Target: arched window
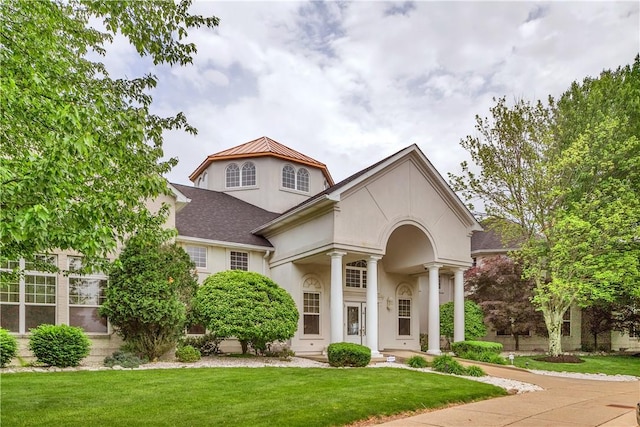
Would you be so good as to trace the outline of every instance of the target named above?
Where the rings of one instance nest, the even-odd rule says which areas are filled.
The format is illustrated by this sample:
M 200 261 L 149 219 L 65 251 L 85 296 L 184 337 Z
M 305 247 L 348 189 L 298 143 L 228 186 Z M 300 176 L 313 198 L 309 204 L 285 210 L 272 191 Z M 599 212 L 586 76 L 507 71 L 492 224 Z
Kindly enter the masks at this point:
M 256 186 L 256 170 L 255 166 L 252 162 L 248 162 L 243 164 L 242 169 L 242 186 Z
M 322 297 L 322 284 L 318 278 L 314 276 L 308 276 L 303 283 L 303 334 L 308 335 L 319 335 L 321 331 Z
M 226 167 L 226 186 L 227 188 L 240 186 L 240 171 L 238 165 L 234 163 L 231 164 Z
M 197 187 L 200 188 L 207 189 L 208 185 L 207 178 L 207 172 L 205 171 L 198 179 L 197 183 Z
M 398 286 L 396 294 L 398 322 L 398 336 L 411 336 L 412 311 L 412 292 L 408 284 L 402 284 Z
M 283 168 L 282 173 L 282 186 L 285 188 L 296 189 L 295 185 L 296 175 L 295 171 L 293 167 L 289 165 L 285 165 Z
M 300 168 L 297 172 L 297 190 L 308 192 L 309 190 L 309 174 L 307 170 L 303 168 Z

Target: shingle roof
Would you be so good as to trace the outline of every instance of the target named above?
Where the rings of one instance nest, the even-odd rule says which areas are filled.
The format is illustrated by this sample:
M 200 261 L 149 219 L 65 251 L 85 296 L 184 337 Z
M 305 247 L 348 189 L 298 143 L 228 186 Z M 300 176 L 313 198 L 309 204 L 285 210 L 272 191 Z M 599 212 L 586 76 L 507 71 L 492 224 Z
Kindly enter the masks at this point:
M 325 164 L 288 147 L 270 138 L 264 136 L 259 138 L 226 150 L 209 155 L 189 177 L 193 180 L 214 161 L 267 156 L 271 156 L 321 169 L 329 184 L 333 186 L 333 180 Z
M 180 236 L 191 237 L 235 243 L 269 247 L 273 247 L 269 241 L 263 237 L 250 233 L 253 229 L 276 218 L 279 214 L 267 211 L 224 193 L 176 184 L 171 184 L 192 200 L 182 209 L 176 213 L 176 227 Z
M 471 239 L 471 252 L 475 252 L 503 250 L 506 252 L 508 250 L 503 244 L 499 235 L 493 230 L 489 229 L 490 230 L 478 231 L 473 232 Z

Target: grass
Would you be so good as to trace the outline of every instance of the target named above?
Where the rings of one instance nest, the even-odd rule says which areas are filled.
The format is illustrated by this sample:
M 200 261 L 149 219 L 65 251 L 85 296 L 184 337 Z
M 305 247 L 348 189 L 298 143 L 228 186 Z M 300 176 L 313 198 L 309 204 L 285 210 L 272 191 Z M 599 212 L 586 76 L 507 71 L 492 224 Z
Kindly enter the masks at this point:
M 77 426 L 97 425 L 104 426 L 140 425 L 157 426 L 191 425 L 242 426 L 323 426 L 347 424 L 362 419 L 489 398 L 506 394 L 504 390 L 490 385 L 453 377 L 392 368 L 362 369 L 288 368 L 204 368 L 198 369 L 136 370 L 118 371 L 34 373 L 5 374 L 1 376 L 0 398 L 1 406 L 0 425 L 23 426 L 34 425 Z
M 579 356 L 585 363 L 551 363 L 534 360 L 537 356 L 520 356 L 515 358 L 514 365 L 523 368 L 542 370 L 565 372 L 589 373 L 600 373 L 610 375 L 614 375 L 618 374 L 627 375 L 640 376 L 640 357 L 617 355 L 608 355 L 606 356 Z

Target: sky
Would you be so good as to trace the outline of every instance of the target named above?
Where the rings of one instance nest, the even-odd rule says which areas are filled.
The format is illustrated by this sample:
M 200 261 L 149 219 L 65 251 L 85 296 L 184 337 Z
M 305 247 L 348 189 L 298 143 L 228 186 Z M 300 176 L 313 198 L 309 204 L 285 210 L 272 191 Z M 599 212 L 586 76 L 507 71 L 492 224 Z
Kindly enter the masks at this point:
M 415 142 L 445 179 L 448 172 L 461 173 L 460 163 L 470 157 L 460 145 L 460 140 L 475 133 L 475 115 L 486 117 L 495 97 L 534 100 L 561 95 L 571 83 L 632 62 L 640 50 L 640 2 L 465 2 L 455 1 L 384 2 L 219 1 L 193 3 L 192 12 L 220 17 L 220 25 L 214 29 L 190 30 L 189 37 L 199 48 L 192 65 L 184 67 L 153 66 L 152 62 L 140 59 L 132 48 L 117 38 L 105 62 L 112 76 L 136 77 L 148 71 L 158 76 L 159 84 L 153 92 L 155 113 L 168 116 L 182 111 L 199 132 L 195 137 L 183 132 L 166 132 L 164 147 L 166 157 L 177 157 L 180 163 L 166 176 L 172 183 L 191 184 L 188 177 L 208 155 L 266 135 L 327 165 L 335 183 Z

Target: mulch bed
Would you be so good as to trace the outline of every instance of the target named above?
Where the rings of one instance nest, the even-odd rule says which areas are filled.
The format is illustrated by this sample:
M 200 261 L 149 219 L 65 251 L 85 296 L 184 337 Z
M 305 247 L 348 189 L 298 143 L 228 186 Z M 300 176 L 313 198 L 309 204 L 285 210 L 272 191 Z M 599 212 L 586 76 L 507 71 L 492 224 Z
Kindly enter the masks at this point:
M 552 363 L 582 363 L 585 361 L 574 355 L 566 354 L 555 356 L 545 356 L 534 360 L 547 362 Z

